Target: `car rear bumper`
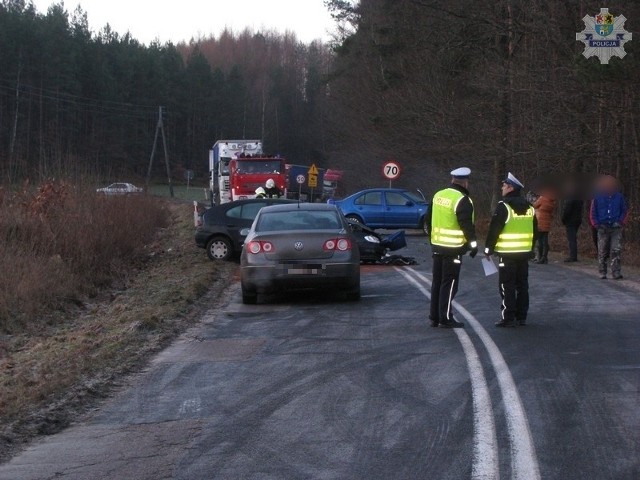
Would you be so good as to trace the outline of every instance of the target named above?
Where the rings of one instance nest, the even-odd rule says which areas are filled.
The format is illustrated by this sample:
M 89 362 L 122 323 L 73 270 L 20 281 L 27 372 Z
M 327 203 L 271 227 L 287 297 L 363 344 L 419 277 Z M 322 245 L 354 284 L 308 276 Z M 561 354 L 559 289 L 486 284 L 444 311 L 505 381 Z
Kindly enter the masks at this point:
M 195 234 L 195 242 L 198 247 L 202 248 L 206 248 L 207 243 L 210 237 L 211 237 L 211 233 L 210 232 L 200 231 L 197 230 Z
M 359 285 L 360 268 L 358 264 L 350 263 L 300 264 L 282 264 L 263 266 L 242 266 L 241 271 L 241 277 L 243 285 L 246 289 L 254 290 L 260 292 L 266 292 L 290 288 L 294 289 L 327 287 L 332 288 L 353 288 Z

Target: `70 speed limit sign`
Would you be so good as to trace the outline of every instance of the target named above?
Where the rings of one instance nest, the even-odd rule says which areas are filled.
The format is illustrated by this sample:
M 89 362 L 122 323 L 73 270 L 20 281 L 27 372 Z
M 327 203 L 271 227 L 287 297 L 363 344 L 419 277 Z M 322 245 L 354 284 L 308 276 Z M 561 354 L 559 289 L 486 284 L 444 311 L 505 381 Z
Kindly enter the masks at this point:
M 382 172 L 384 177 L 389 180 L 394 180 L 399 177 L 401 172 L 401 168 L 400 164 L 396 161 L 388 161 L 383 164 L 383 170 Z

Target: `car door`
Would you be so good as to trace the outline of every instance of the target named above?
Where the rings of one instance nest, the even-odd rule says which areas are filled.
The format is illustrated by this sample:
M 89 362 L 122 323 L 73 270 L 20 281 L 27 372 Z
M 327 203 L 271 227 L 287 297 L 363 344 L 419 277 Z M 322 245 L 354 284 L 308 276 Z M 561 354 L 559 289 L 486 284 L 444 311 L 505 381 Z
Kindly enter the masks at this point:
M 419 222 L 417 206 L 413 200 L 399 192 L 385 192 L 385 223 L 388 228 L 416 228 Z
M 374 227 L 382 226 L 384 223 L 384 213 L 383 196 L 381 191 L 370 191 L 364 193 L 354 200 L 354 212 L 361 217 L 366 225 Z
M 239 250 L 244 242 L 244 236 L 240 235 L 241 230 L 250 228 L 259 210 L 268 204 L 266 201 L 253 201 L 251 202 L 236 206 L 228 210 L 225 215 L 226 225 L 230 237 L 234 244 L 234 249 Z

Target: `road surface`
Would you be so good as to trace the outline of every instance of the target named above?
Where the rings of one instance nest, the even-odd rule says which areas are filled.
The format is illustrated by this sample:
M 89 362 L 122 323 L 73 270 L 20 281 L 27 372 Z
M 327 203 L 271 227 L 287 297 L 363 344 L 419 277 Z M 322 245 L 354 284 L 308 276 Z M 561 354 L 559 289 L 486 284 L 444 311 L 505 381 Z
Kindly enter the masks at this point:
M 625 281 L 604 280 L 561 265 L 531 265 L 531 307 L 528 327 L 494 329 L 500 311 L 496 276 L 484 278 L 478 258 L 464 260 L 456 317 L 467 325 L 464 330 L 433 329 L 427 323 L 430 265 L 424 237 L 410 237 L 406 254 L 415 255 L 421 263 L 413 267 L 365 266 L 362 273 L 363 299 L 355 304 L 324 293 L 271 297 L 258 306 L 242 306 L 238 282 L 230 285 L 228 300 L 207 312 L 200 324 L 155 358 L 130 384 L 94 414 L 61 433 L 41 439 L 0 468 L 0 479 L 421 479 L 640 479 L 640 296 Z

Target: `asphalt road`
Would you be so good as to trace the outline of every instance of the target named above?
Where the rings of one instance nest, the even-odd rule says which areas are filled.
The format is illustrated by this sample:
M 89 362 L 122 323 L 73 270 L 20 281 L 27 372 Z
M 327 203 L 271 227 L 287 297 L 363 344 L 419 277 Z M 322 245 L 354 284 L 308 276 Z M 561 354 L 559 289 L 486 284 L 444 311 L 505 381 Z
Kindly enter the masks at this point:
M 499 306 L 496 276 L 484 278 L 478 258 L 464 260 L 457 317 L 467 324 L 464 330 L 430 329 L 427 319 L 430 263 L 424 237 L 411 237 L 407 254 L 418 256 L 420 264 L 413 267 L 363 266 L 363 300 L 355 304 L 324 293 L 270 297 L 257 306 L 242 306 L 238 282 L 230 286 L 228 300 L 207 312 L 201 323 L 152 361 L 148 368 L 95 414 L 59 434 L 44 438 L 0 468 L 0 479 L 462 479 L 466 478 L 573 479 L 640 479 L 640 298 L 627 281 L 604 280 L 560 265 L 531 266 L 531 307 L 528 327 L 495 329 Z

